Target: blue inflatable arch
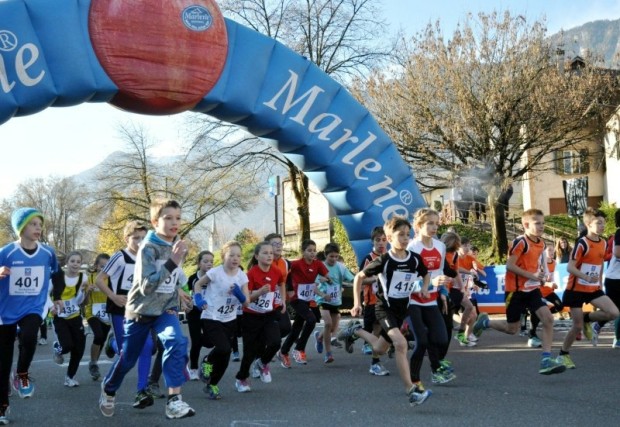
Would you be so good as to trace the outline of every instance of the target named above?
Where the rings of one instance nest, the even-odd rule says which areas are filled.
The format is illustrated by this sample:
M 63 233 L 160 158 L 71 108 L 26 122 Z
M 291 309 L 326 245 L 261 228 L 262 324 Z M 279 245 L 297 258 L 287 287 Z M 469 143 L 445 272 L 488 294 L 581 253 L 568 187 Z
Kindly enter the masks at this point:
M 362 259 L 370 250 L 370 230 L 393 215 L 411 216 L 414 210 L 426 204 L 415 182 L 412 170 L 403 160 L 394 145 L 369 112 L 362 106 L 341 86 L 312 63 L 280 43 L 230 20 L 225 20 L 228 48 L 224 65 L 214 86 L 191 109 L 237 125 L 270 143 L 300 168 L 319 189 L 333 207 L 346 229 L 358 259 Z M 93 48 L 89 31 L 90 0 L 0 0 L 0 124 L 13 117 L 33 114 L 50 106 L 69 106 L 87 102 L 111 102 L 120 90 L 106 72 Z M 168 19 L 183 19 L 185 26 L 205 25 L 193 18 L 174 14 Z M 200 8 L 205 1 L 196 0 L 191 7 Z

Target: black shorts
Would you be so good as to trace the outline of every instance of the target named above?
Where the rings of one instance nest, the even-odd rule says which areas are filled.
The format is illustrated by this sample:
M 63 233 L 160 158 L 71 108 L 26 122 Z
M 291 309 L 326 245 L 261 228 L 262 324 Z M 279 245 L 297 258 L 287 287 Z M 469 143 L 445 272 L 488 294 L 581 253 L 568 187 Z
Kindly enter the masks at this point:
M 508 323 L 515 323 L 520 321 L 520 318 L 525 309 L 529 309 L 530 313 L 534 313 L 541 307 L 546 307 L 546 304 L 543 300 L 539 289 L 528 292 L 517 291 L 515 292 L 509 292 L 505 293 L 506 318 Z
M 397 307 L 389 307 L 385 305 L 379 300 L 375 306 L 375 312 L 376 318 L 381 327 L 380 335 L 390 342 L 391 342 L 388 333 L 389 330 L 395 328 L 400 328 L 404 320 L 408 316 L 407 309 L 408 301 L 404 305 Z
M 452 305 L 455 312 L 458 312 L 461 306 L 464 296 L 463 292 L 460 290 L 451 288 L 449 292 L 449 297 Z
M 319 305 L 320 310 L 324 310 L 329 312 L 332 314 L 338 314 L 340 309 L 340 306 L 337 306 L 325 303 L 323 303 Z
M 589 303 L 593 300 L 600 297 L 605 295 L 601 289 L 594 292 L 585 292 L 569 290 L 565 290 L 563 295 L 562 302 L 565 307 L 576 308 L 582 308 L 583 305 Z

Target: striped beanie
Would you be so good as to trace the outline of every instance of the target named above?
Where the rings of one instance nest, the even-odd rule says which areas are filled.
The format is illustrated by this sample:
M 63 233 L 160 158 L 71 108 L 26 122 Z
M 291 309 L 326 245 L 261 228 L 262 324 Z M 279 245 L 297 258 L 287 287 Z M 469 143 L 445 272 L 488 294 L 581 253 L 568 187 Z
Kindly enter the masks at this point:
M 14 231 L 18 237 L 20 236 L 22 231 L 25 227 L 32 219 L 36 217 L 40 217 L 43 222 L 44 219 L 43 214 L 38 210 L 34 208 L 20 208 L 13 212 L 11 219 L 11 224 Z

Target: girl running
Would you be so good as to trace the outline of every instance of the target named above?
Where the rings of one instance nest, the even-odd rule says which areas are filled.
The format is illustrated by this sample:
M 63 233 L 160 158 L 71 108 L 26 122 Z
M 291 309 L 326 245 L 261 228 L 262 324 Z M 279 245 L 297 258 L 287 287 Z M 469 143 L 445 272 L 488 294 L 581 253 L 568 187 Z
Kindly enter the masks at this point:
M 273 265 L 273 248 L 270 242 L 261 242 L 255 248 L 253 257 L 248 266 L 248 284 L 243 288 L 244 294 L 249 295 L 249 305 L 243 308 L 242 323 L 241 327 L 243 340 L 243 355 L 235 384 L 237 391 L 246 392 L 251 390 L 248 379 L 251 371 L 264 383 L 271 383 L 271 377 L 269 363 L 275 355 L 280 346 L 280 330 L 276 310 L 285 311 L 286 307 L 283 302 L 277 310 L 274 305 L 276 290 L 282 295 L 286 292 L 284 280 L 279 269 Z
M 53 343 L 54 361 L 61 366 L 64 362 L 63 355 L 70 353 L 70 358 L 64 382 L 67 387 L 75 387 L 80 385 L 75 378 L 79 365 L 84 353 L 86 340 L 84 332 L 83 319 L 80 313 L 80 305 L 84 301 L 85 291 L 88 285 L 85 275 L 80 270 L 83 258 L 79 252 L 71 252 L 67 255 L 66 272 L 61 270 L 52 277 L 54 307 L 53 311 L 55 315 L 53 321 L 54 327 L 58 341 Z
M 111 328 L 110 317 L 106 310 L 107 296 L 96 285 L 96 278 L 98 274 L 105 266 L 111 257 L 108 254 L 102 253 L 97 255 L 88 278 L 88 285 L 86 289 L 84 310 L 87 321 L 93 334 L 93 341 L 91 345 L 90 353 L 89 372 L 93 381 L 99 380 L 101 376 L 98 363 L 102 348 L 105 343 Z
M 242 249 L 238 242 L 231 241 L 224 244 L 221 253 L 223 264 L 209 270 L 199 279 L 194 283 L 194 305 L 202 309 L 201 317 L 203 329 L 214 347 L 208 356 L 204 357 L 201 366 L 201 378 L 206 384 L 204 391 L 212 401 L 221 399 L 218 385 L 228 366 L 231 353 L 231 342 L 235 334 L 237 326 L 237 305 L 246 303 L 247 298 L 242 289 L 248 282 L 248 276 L 240 268 Z

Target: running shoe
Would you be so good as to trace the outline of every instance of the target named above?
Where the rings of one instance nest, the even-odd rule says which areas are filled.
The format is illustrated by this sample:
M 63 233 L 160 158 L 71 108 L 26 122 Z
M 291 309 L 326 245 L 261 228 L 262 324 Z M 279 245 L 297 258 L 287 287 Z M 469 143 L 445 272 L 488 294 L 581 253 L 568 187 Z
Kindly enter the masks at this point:
M 38 342 L 38 345 L 45 345 L 47 344 L 47 340 L 44 338 L 40 338 Z
M 0 408 L 0 425 L 7 425 L 9 424 L 9 420 L 8 416 L 10 412 L 10 409 L 8 405 L 1 405 Z
M 305 351 L 297 350 L 293 350 L 292 353 L 293 358 L 296 363 L 306 365 L 307 361 Z
M 205 356 L 201 364 L 200 377 L 202 381 L 206 384 L 209 384 L 210 382 L 213 369 L 213 364 L 209 363 L 207 357 L 209 356 Z
M 240 361 L 240 355 L 238 351 L 234 351 L 236 352 L 232 352 L 232 361 L 233 361 L 237 362 Z
M 464 333 L 457 333 L 457 335 L 455 335 L 455 339 L 458 341 L 460 346 L 463 347 L 472 347 L 476 345 L 476 343 L 468 340 L 465 335 Z
M 259 375 L 261 382 L 266 383 L 271 383 L 272 380 L 269 365 L 264 363 L 264 366 L 260 360 L 258 360 L 257 363 L 259 371 Z
M 452 373 L 440 370 L 436 370 L 438 371 L 432 373 L 431 376 L 431 380 L 433 384 L 437 384 L 439 385 L 446 384 L 455 379 L 456 379 L 456 375 Z
M 257 359 L 251 364 L 250 369 L 250 376 L 253 378 L 260 378 L 260 370 L 258 365 L 259 361 L 259 359 Z
M 219 387 L 215 385 L 210 385 L 210 384 L 205 386 L 203 390 L 207 395 L 208 399 L 213 400 L 219 400 L 222 398 L 220 393 L 219 391 Z
M 67 375 L 66 374 L 64 381 L 64 386 L 71 388 L 79 386 L 79 382 L 73 378 L 72 378 Z
M 200 379 L 200 377 L 198 369 L 190 369 L 188 370 L 189 374 L 189 377 L 190 381 L 195 381 Z
M 593 330 L 591 322 L 584 322 L 583 330 L 583 334 L 585 338 L 589 341 L 592 341 L 593 337 Z
M 247 379 L 246 380 L 242 380 L 236 379 L 235 382 L 235 386 L 236 390 L 240 393 L 250 392 L 251 388 L 249 383 Z
M 169 399 L 167 403 L 165 414 L 168 419 L 177 419 L 189 417 L 195 415 L 195 411 L 185 402 L 182 400 L 182 396 L 179 394 Z
M 53 359 L 56 364 L 61 365 L 64 363 L 64 358 L 62 354 L 62 347 L 61 347 L 59 342 L 57 341 L 56 340 L 53 344 Z
M 529 337 L 529 331 L 528 333 L 527 329 L 524 329 L 520 330 L 519 336 L 524 337 Z
M 439 361 L 440 365 L 440 370 L 443 372 L 448 372 L 452 373 L 454 370 L 452 364 L 452 362 L 446 359 L 442 359 Z
M 15 371 L 11 372 L 12 380 L 12 385 L 14 389 L 18 394 L 20 398 L 28 398 L 33 396 L 35 390 L 35 386 L 33 380 L 29 377 L 29 373 L 17 373 Z
M 379 363 L 375 363 L 370 365 L 369 373 L 372 375 L 379 376 L 386 376 L 390 374 L 390 372 Z
M 612 348 L 616 349 L 620 349 L 620 340 L 619 340 L 616 338 L 614 338 L 612 344 Z
M 97 364 L 97 363 L 92 362 L 89 362 L 89 374 L 90 374 L 93 381 L 95 381 L 99 380 L 101 376 L 99 368 Z
M 473 333 L 476 337 L 480 337 L 483 331 L 488 328 L 489 321 L 489 317 L 488 314 L 483 312 L 479 314 L 475 323 L 474 324 L 473 329 Z
M 414 384 L 407 394 L 410 405 L 420 405 L 424 403 L 432 394 L 432 390 L 425 390 L 417 384 Z
M 145 389 L 137 393 L 132 406 L 137 409 L 143 409 L 150 406 L 154 405 L 154 399 L 152 395 Z
M 324 363 L 327 364 L 335 362 L 333 356 L 331 352 L 326 352 L 325 356 L 324 357 Z
M 478 339 L 473 333 L 468 336 L 467 335 L 467 340 L 471 342 L 477 342 L 478 340 Z
M 372 346 L 368 343 L 364 343 L 362 349 L 362 353 L 365 355 L 372 355 L 373 351 L 373 350 Z
M 283 368 L 290 369 L 291 367 L 291 363 L 289 355 L 281 353 L 281 351 L 278 351 L 276 355 L 276 356 L 280 362 L 280 363 Z
M 114 358 L 116 354 L 114 350 L 112 345 L 112 341 L 114 338 L 114 334 L 110 333 L 107 338 L 104 347 L 104 351 L 107 357 L 111 359 L 113 359 Z
M 107 417 L 111 417 L 114 415 L 115 401 L 115 396 L 109 395 L 105 392 L 104 386 L 106 381 L 101 381 L 101 392 L 99 402 L 99 408 L 103 416 Z
M 358 337 L 355 333 L 358 329 L 362 328 L 362 324 L 356 320 L 352 320 L 348 323 L 347 327 L 341 330 L 338 335 L 338 340 L 343 341 L 345 349 L 348 353 L 353 353 L 353 344 Z
M 544 357 L 541 361 L 539 372 L 539 374 L 548 375 L 560 373 L 564 372 L 568 368 L 565 364 L 557 360 L 550 357 Z
M 582 332 L 580 330 L 577 334 L 575 339 L 578 341 L 581 341 L 583 336 Z
M 560 355 L 556 358 L 556 362 L 561 364 L 565 366 L 567 370 L 568 369 L 575 369 L 576 367 L 570 356 L 571 355 L 566 354 L 564 355 Z
M 313 335 L 315 340 L 315 348 L 317 352 L 317 353 L 322 354 L 323 352 L 323 345 L 322 338 L 319 331 L 315 331 Z
M 151 395 L 154 399 L 163 398 L 165 397 L 165 394 L 161 392 L 159 385 L 156 383 L 152 383 L 147 386 L 146 391 L 147 393 Z
M 593 322 L 592 327 L 592 337 L 591 341 L 592 345 L 596 347 L 598 345 L 599 335 L 601 328 L 600 324 L 597 322 Z
M 533 348 L 541 348 L 542 346 L 542 342 L 539 337 L 535 336 L 528 338 L 527 346 Z
M 331 344 L 332 342 L 332 347 L 337 348 L 342 348 L 342 344 L 338 339 L 337 337 L 332 337 Z

